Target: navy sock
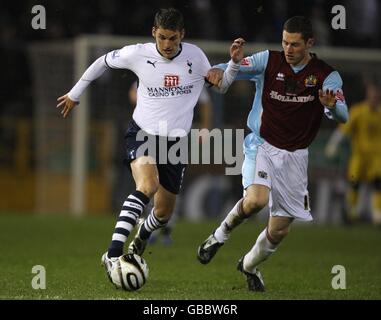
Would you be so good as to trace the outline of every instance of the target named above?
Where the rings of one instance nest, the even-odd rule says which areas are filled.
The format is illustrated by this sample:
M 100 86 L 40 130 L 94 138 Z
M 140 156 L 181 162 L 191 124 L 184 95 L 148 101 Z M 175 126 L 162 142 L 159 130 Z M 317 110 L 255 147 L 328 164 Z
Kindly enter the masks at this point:
M 143 193 L 139 191 L 136 191 L 130 194 L 124 203 L 118 219 L 116 224 L 111 243 L 108 250 L 108 257 L 120 257 L 123 253 L 124 244 L 131 231 L 134 227 L 138 219 L 142 213 L 145 207 L 149 202 L 150 199 Z
M 139 231 L 139 236 L 142 240 L 146 240 L 149 238 L 153 231 L 154 231 L 165 226 L 166 225 L 168 221 L 162 222 L 158 220 L 154 214 L 154 209 L 152 209 L 151 212 L 147 218 L 144 222 Z

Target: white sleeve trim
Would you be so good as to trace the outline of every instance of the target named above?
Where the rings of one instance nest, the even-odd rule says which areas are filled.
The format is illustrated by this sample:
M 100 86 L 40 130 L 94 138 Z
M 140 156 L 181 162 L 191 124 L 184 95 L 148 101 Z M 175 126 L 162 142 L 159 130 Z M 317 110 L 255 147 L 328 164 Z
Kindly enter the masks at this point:
M 231 60 L 230 60 L 226 69 L 223 74 L 223 77 L 219 86 L 218 91 L 221 93 L 226 93 L 228 89 L 235 79 L 240 69 L 240 63 L 236 63 Z

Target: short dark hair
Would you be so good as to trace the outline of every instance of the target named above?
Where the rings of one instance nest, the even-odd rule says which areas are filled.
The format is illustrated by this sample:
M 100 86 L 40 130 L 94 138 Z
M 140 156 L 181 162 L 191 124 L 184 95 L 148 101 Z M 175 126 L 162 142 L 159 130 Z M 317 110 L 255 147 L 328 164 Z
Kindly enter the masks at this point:
M 313 31 L 312 24 L 310 20 L 303 16 L 294 16 L 286 21 L 284 24 L 283 29 L 284 30 L 290 33 L 301 33 L 303 39 L 306 41 L 309 39 L 314 37 Z
M 165 9 L 160 9 L 156 14 L 154 20 L 154 27 L 157 28 L 161 27 L 159 28 L 167 29 L 175 31 L 180 31 L 184 29 L 184 19 L 182 14 L 179 10 L 172 8 L 167 8 Z

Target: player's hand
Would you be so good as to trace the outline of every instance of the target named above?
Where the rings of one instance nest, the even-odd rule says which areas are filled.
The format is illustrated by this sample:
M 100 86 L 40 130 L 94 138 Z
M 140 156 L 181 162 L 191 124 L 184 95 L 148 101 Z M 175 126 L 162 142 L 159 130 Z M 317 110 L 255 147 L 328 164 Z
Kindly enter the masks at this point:
M 230 55 L 233 62 L 238 63 L 244 58 L 244 52 L 243 48 L 245 43 L 245 40 L 242 38 L 238 38 L 237 40 L 236 38 L 230 48 Z
M 326 106 L 328 108 L 334 108 L 336 105 L 336 97 L 335 93 L 331 90 L 328 89 L 324 91 L 323 90 L 319 90 L 319 99 L 322 105 Z
M 210 68 L 206 76 L 207 81 L 213 85 L 218 87 L 221 80 L 222 80 L 224 71 L 222 69 L 216 68 Z
M 57 99 L 58 102 L 57 107 L 58 108 L 62 108 L 61 113 L 62 114 L 64 118 L 66 118 L 72 109 L 77 105 L 78 105 L 78 102 L 71 100 L 68 96 L 68 94 L 65 94 Z

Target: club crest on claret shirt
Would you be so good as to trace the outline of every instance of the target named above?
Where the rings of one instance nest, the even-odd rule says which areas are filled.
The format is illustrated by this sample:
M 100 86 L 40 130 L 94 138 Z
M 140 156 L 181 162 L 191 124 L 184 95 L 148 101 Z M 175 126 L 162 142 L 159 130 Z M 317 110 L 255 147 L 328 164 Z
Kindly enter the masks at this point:
M 316 76 L 312 75 L 309 75 L 305 80 L 304 82 L 306 87 L 315 87 L 317 84 L 317 80 Z

